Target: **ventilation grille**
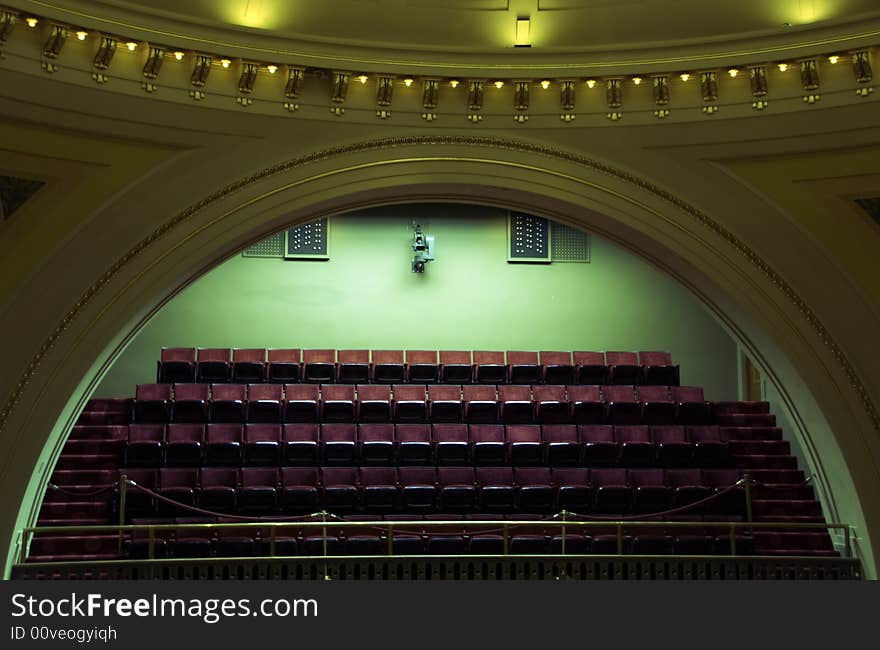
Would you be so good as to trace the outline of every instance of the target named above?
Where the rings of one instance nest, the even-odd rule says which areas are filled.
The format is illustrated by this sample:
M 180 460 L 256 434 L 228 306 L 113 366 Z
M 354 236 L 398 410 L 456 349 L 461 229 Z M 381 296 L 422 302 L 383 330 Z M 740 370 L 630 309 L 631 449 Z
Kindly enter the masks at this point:
M 285 234 L 283 231 L 274 235 L 245 249 L 242 254 L 245 257 L 278 258 L 283 258 Z
M 578 229 L 562 224 L 551 222 L 552 262 L 567 262 L 590 263 L 590 235 Z
M 508 222 L 508 262 L 550 262 L 550 235 L 549 220 L 542 218 L 511 211 Z
M 328 259 L 328 218 L 322 218 L 288 230 L 286 234 L 286 244 L 284 257 L 290 259 Z
M 329 226 L 327 217 L 277 233 L 243 250 L 242 257 L 302 259 L 329 259 L 328 239 Z
M 867 197 L 863 198 L 855 199 L 855 203 L 867 213 L 876 223 L 880 224 L 880 197 Z

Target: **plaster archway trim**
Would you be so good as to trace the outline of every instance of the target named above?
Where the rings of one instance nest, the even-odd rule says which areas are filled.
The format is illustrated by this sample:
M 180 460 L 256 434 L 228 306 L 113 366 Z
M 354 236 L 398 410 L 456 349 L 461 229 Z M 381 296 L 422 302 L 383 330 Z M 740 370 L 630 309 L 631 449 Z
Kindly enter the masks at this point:
M 489 137 L 449 136 L 402 136 L 354 143 L 306 154 L 271 166 L 229 184 L 195 203 L 165 222 L 121 256 L 82 294 L 44 341 L 22 373 L 18 382 L 0 410 L 0 433 L 4 430 L 12 412 L 19 404 L 20 398 L 42 361 L 82 311 L 132 260 L 146 251 L 172 230 L 208 207 L 255 184 L 307 164 L 362 152 L 417 145 L 461 145 L 508 150 L 551 157 L 606 174 L 649 193 L 689 215 L 709 231 L 725 240 L 738 254 L 742 256 L 787 298 L 837 361 L 858 397 L 876 432 L 880 434 L 880 414 L 858 374 L 841 347 L 809 305 L 783 277 L 753 249 L 731 231 L 685 200 L 636 174 L 573 152 L 522 141 Z

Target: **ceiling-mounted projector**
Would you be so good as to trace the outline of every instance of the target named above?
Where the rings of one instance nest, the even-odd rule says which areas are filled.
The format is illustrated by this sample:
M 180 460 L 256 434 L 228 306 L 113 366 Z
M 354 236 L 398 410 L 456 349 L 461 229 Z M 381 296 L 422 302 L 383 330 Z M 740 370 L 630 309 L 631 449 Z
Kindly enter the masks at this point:
M 412 248 L 414 252 L 414 256 L 412 260 L 411 270 L 415 273 L 424 273 L 426 263 L 434 260 L 434 237 L 423 233 L 419 224 L 415 226 Z

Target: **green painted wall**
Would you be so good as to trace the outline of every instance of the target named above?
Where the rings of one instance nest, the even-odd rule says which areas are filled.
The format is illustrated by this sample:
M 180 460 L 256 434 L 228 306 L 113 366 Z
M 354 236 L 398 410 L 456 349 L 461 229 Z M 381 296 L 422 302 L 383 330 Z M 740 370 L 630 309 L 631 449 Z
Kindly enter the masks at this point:
M 172 300 L 136 337 L 104 378 L 97 396 L 131 396 L 137 383 L 155 381 L 155 361 L 162 346 L 244 347 L 612 350 L 666 349 L 681 366 L 682 383 L 704 386 L 708 399 L 735 399 L 737 394 L 736 345 L 726 332 L 687 290 L 643 261 L 604 240 L 592 237 L 592 263 L 510 264 L 506 261 L 506 213 L 501 210 L 474 206 L 414 205 L 383 208 L 332 219 L 330 238 L 331 261 L 291 261 L 235 257 L 203 277 Z M 436 240 L 437 261 L 430 263 L 424 275 L 410 273 L 411 222 L 414 217 Z

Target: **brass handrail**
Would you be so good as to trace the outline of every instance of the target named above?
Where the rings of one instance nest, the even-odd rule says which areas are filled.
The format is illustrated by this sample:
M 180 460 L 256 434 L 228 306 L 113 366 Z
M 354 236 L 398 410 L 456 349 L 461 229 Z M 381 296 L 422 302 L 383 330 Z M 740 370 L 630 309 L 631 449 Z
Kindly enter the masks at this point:
M 326 546 L 327 529 L 368 528 L 388 530 L 390 540 L 395 530 L 417 527 L 427 530 L 455 527 L 467 535 L 467 529 L 489 526 L 501 527 L 504 531 L 505 555 L 507 551 L 510 527 L 525 526 L 559 527 L 566 534 L 571 528 L 585 530 L 593 528 L 616 529 L 618 555 L 623 555 L 623 530 L 635 528 L 696 528 L 728 530 L 731 538 L 731 553 L 720 557 L 736 556 L 736 531 L 740 529 L 768 529 L 781 528 L 799 530 L 844 530 L 845 557 L 852 558 L 850 525 L 840 523 L 751 521 L 708 522 L 679 521 L 585 520 L 568 519 L 568 511 L 548 519 L 514 520 L 406 520 L 390 522 L 386 520 L 362 521 L 328 520 L 326 512 L 316 513 L 321 519 L 306 521 L 284 521 L 209 523 L 189 523 L 59 526 L 44 526 L 26 527 L 22 529 L 21 563 L 26 563 L 28 542 L 36 534 L 65 533 L 114 533 L 124 537 L 126 533 L 146 531 L 148 535 L 148 558 L 153 559 L 157 531 L 265 529 L 269 531 L 270 557 L 275 557 L 275 541 L 278 530 L 286 528 L 321 528 L 324 539 L 323 557 L 328 557 Z M 389 540 L 387 557 L 393 557 L 392 545 Z M 562 553 L 549 555 L 566 555 L 564 548 Z M 404 530 L 408 534 L 414 531 Z

